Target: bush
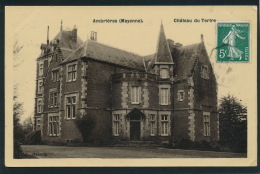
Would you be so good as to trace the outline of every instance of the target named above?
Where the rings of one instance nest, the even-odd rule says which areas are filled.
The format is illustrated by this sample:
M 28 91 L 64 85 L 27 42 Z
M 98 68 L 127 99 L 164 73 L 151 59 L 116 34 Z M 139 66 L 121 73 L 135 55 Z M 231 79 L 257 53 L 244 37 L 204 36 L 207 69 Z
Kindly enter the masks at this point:
M 41 133 L 41 131 L 37 130 L 38 131 L 34 131 L 30 133 L 25 136 L 25 140 L 24 142 L 25 144 L 34 145 L 42 144 Z
M 87 115 L 83 115 L 82 118 L 78 118 L 75 123 L 76 123 L 76 125 L 82 136 L 83 140 L 83 142 L 89 142 L 90 140 L 89 141 L 91 133 L 91 132 L 93 129 L 95 125 L 95 124 L 94 120 L 93 115 L 89 114 Z
M 183 139 L 179 142 L 175 142 L 175 144 L 174 148 L 185 149 L 196 150 L 213 151 L 220 151 L 220 147 L 219 143 L 215 141 L 216 142 L 209 142 L 204 140 L 202 141 L 192 141 L 188 139 Z
M 15 159 L 19 159 L 22 158 L 23 154 L 20 144 L 18 141 L 14 140 L 14 151 L 13 155 Z

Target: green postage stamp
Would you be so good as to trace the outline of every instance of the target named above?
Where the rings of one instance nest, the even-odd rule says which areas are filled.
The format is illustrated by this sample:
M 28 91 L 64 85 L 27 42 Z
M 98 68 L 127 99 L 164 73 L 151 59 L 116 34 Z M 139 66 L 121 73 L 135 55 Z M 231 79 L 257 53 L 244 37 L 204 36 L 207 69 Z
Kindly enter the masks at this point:
M 249 62 L 250 58 L 250 23 L 248 22 L 217 22 L 217 62 Z

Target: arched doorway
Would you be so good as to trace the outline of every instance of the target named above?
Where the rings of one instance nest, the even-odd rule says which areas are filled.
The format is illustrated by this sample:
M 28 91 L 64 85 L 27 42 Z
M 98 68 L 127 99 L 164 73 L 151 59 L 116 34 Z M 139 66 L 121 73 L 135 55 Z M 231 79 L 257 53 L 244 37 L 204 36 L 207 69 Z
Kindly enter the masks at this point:
M 139 109 L 134 108 L 131 112 L 126 115 L 126 117 L 130 122 L 130 140 L 135 141 L 139 141 L 141 137 L 141 121 L 143 121 L 145 116 Z

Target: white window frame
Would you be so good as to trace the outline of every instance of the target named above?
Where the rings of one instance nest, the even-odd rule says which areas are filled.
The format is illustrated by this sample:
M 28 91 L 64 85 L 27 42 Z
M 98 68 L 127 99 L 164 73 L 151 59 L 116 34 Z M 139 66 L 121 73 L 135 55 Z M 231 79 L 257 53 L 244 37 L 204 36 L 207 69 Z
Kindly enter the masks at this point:
M 141 92 L 141 87 L 139 86 L 131 86 L 131 104 L 140 104 Z
M 169 94 L 170 96 L 169 91 L 170 91 L 168 87 L 161 87 L 160 90 L 160 104 L 163 105 L 169 105 Z
M 58 105 L 59 94 L 56 90 L 55 92 L 50 92 L 50 96 L 49 94 L 50 99 L 49 102 L 50 102 L 49 106 L 52 107 L 57 107 Z
M 185 95 L 185 94 L 184 90 L 178 90 L 177 95 L 177 100 L 180 101 L 184 101 Z
M 160 77 L 161 79 L 165 79 L 169 78 L 169 69 L 167 68 L 161 68 L 160 71 Z
M 36 121 L 35 126 L 35 130 L 41 130 L 41 118 L 36 118 L 35 121 Z
M 42 113 L 43 111 L 43 102 L 42 98 L 38 98 L 37 101 L 37 113 Z M 39 103 L 40 103 L 40 104 L 39 105 Z
M 119 132 L 120 122 L 120 118 L 121 114 L 114 114 L 113 117 L 113 131 L 114 129 L 113 134 L 115 136 L 119 136 Z
M 149 114 L 150 118 L 150 134 L 151 136 L 155 136 L 156 134 L 155 127 L 156 129 L 156 114 Z
M 38 80 L 38 94 L 42 94 L 43 90 L 43 80 Z
M 169 125 L 169 121 L 170 115 L 166 114 L 162 114 L 160 115 L 161 123 L 161 136 L 168 136 L 169 134 L 169 128 L 170 130 Z
M 203 135 L 207 137 L 210 136 L 210 130 L 211 132 L 210 125 L 210 112 L 203 112 Z
M 209 79 L 209 69 L 207 65 L 202 65 L 201 68 L 201 77 L 204 79 Z
M 74 119 L 76 118 L 77 110 L 77 103 L 78 95 L 76 94 L 73 94 L 69 95 L 65 95 L 65 105 L 66 119 Z
M 55 115 L 56 116 L 48 116 L 48 135 L 51 136 L 59 136 L 60 132 L 60 120 L 59 116 Z
M 66 72 L 67 76 L 67 82 L 69 82 L 76 81 L 77 77 L 77 62 L 74 62 L 67 65 L 67 74 Z
M 54 82 L 59 81 L 59 71 L 57 70 L 53 70 L 52 73 L 52 81 Z
M 44 63 L 42 62 L 40 63 L 39 64 L 39 76 L 42 76 L 43 74 Z

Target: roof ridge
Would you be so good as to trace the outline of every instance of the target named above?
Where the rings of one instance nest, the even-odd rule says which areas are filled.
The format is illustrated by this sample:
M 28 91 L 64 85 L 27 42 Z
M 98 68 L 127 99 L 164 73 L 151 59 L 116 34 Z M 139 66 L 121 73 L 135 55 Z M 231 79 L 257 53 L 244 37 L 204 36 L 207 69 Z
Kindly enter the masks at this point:
M 195 43 L 183 46 L 179 47 L 179 49 L 180 49 L 191 46 L 200 45 L 202 43 L 200 42 L 196 43 Z
M 72 56 L 73 54 L 74 53 L 80 49 L 81 48 L 83 47 L 81 46 L 85 46 L 85 42 L 83 43 L 76 48 L 76 49 L 72 51 L 72 53 L 63 60 L 62 63 L 64 62 Z M 85 54 L 85 56 L 86 56 L 86 55 Z
M 110 45 L 95 41 L 89 39 L 86 41 L 91 41 L 92 43 L 96 43 L 101 45 L 109 47 L 114 49 L 128 53 L 130 53 L 139 57 L 145 57 L 143 56 L 133 52 L 129 51 L 119 48 L 111 46 Z

